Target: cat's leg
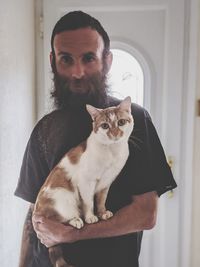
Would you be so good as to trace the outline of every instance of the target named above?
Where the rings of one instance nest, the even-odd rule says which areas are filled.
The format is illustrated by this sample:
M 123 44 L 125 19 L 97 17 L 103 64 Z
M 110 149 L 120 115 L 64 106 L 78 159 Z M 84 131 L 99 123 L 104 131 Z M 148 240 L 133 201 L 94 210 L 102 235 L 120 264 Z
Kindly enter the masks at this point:
M 70 205 L 71 204 L 70 208 L 68 204 L 68 208 L 67 211 L 69 212 L 70 209 L 70 219 L 68 220 L 68 224 L 78 229 L 81 229 L 84 225 L 84 223 L 80 216 L 80 213 L 78 205 L 78 201 L 76 201 L 76 204 L 75 202 L 73 206 L 71 201 Z
M 110 188 L 106 188 L 96 193 L 95 197 L 97 210 L 97 214 L 100 219 L 105 220 L 106 220 L 112 217 L 113 215 L 113 213 L 111 211 L 107 210 L 106 209 L 105 205 L 107 196 L 109 189 Z
M 76 217 L 72 218 L 72 219 L 68 221 L 69 225 L 70 225 L 78 229 L 81 229 L 84 225 L 84 224 L 83 220 L 79 217 Z
M 57 189 L 54 193 L 54 208 L 57 212 L 63 219 L 62 221 L 63 223 L 67 223 L 74 227 L 79 229 L 83 227 L 84 225 L 83 221 L 81 218 L 79 206 L 80 199 L 79 201 L 78 193 L 74 192 L 70 192 L 69 190 L 63 189 L 59 188 L 61 189 Z
M 80 189 L 80 193 L 83 203 L 82 202 L 83 211 L 85 222 L 89 224 L 98 222 L 98 218 L 94 213 L 94 192 L 96 184 L 95 182 L 90 182 L 90 183 L 86 185 L 84 183 L 84 186 L 80 186 L 79 191 Z

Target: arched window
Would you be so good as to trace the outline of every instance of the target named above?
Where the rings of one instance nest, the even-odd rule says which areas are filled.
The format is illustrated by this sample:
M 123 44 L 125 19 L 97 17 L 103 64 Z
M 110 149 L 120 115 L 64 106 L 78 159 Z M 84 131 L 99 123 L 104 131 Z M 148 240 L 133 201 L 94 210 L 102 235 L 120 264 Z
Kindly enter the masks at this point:
M 120 99 L 124 99 L 127 95 L 131 97 L 132 101 L 142 106 L 144 105 L 144 76 L 143 71 L 139 62 L 129 53 L 123 50 L 119 49 L 111 49 L 113 56 L 113 61 L 112 66 L 109 73 L 109 83 L 111 90 L 111 95 Z

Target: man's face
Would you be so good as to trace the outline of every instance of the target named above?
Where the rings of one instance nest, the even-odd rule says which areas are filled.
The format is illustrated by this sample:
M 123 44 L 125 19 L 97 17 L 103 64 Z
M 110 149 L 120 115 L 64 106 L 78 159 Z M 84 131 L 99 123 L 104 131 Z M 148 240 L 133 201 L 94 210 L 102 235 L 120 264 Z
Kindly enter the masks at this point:
M 80 29 L 62 32 L 56 35 L 55 36 L 54 40 L 55 60 L 52 54 L 50 56 L 54 78 L 54 90 L 52 93 L 56 106 L 60 108 L 65 107 L 71 107 L 76 108 L 85 107 L 85 104 L 92 104 L 98 107 L 103 107 L 107 100 L 107 79 L 106 75 L 111 65 L 112 59 L 112 54 L 110 53 L 105 57 L 103 57 L 104 43 L 102 38 L 97 31 L 93 30 L 90 28 Z
M 54 39 L 55 61 L 55 65 L 57 74 L 64 79 L 67 79 L 69 83 L 69 88 L 72 92 L 81 94 L 86 93 L 89 89 L 87 85 L 88 81 L 93 77 L 99 74 L 103 74 L 103 70 L 105 70 L 105 67 L 103 63 L 103 57 L 104 43 L 102 38 L 97 31 L 93 30 L 90 28 L 84 28 L 80 29 L 62 32 L 56 35 Z

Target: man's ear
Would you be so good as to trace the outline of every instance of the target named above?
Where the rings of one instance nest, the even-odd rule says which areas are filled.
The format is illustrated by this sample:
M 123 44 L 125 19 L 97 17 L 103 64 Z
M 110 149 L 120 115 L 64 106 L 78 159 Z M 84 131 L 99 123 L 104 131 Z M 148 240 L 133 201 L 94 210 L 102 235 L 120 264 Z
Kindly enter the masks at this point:
M 107 54 L 105 59 L 106 63 L 106 75 L 108 73 L 111 67 L 113 59 L 113 55 L 111 51 L 110 50 L 108 54 Z
M 51 66 L 52 65 L 53 59 L 53 54 L 51 50 L 49 57 L 50 61 Z

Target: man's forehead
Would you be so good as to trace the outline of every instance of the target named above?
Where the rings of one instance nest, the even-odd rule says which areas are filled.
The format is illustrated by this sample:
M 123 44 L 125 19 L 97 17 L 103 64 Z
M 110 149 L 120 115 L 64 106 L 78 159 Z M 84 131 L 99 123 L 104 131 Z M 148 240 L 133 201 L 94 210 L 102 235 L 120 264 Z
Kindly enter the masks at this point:
M 104 48 L 104 44 L 103 40 L 101 36 L 97 31 L 90 28 L 82 28 L 84 29 L 79 29 L 75 30 L 65 31 L 55 35 L 54 42 L 54 49 L 58 52 L 71 52 L 79 50 L 96 52 L 100 51 L 102 52 Z

